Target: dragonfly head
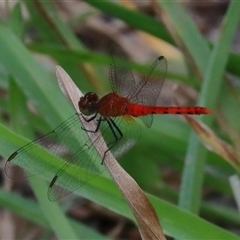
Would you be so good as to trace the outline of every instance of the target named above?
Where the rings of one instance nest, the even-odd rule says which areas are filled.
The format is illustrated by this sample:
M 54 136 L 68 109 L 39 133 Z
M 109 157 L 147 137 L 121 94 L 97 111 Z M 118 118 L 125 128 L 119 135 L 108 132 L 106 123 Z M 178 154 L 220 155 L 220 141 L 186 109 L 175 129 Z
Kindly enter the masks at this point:
M 90 92 L 88 93 L 87 93 L 82 97 L 80 99 L 78 103 L 79 108 L 82 113 L 87 116 L 91 115 L 95 113 L 96 113 L 97 108 L 97 104 L 99 99 L 96 93 Z

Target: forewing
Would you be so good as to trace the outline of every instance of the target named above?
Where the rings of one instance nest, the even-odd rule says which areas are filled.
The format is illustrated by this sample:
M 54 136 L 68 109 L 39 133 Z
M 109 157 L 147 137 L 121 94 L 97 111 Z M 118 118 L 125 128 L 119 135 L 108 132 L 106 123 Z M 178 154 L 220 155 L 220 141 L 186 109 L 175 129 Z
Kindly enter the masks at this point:
M 51 201 L 54 201 L 63 197 L 78 189 L 90 180 L 96 177 L 104 171 L 105 171 L 104 159 L 102 160 L 99 155 L 95 148 L 96 144 L 100 150 L 100 151 L 105 152 L 110 151 L 117 157 L 123 154 L 135 145 L 140 136 L 141 130 L 139 126 L 131 117 L 126 121 L 125 119 L 119 118 L 114 119 L 116 125 L 114 125 L 112 130 L 107 121 L 101 121 L 100 131 L 92 134 L 92 141 L 89 140 L 79 152 L 75 156 L 72 160 L 68 162 L 60 169 L 51 182 L 49 187 L 48 196 Z M 101 145 L 101 136 L 103 136 L 107 146 Z M 122 138 L 115 138 L 121 135 L 118 131 L 121 131 L 122 135 Z M 115 130 L 115 134 L 111 132 Z M 117 126 L 118 130 L 115 127 Z
M 6 164 L 5 169 L 6 174 L 10 177 L 15 177 L 11 175 L 13 166 L 19 166 L 25 169 L 26 175 L 27 177 L 42 173 L 52 169 L 57 172 L 50 184 L 48 192 L 48 196 L 51 201 L 54 201 L 63 197 L 79 188 L 87 182 L 100 174 L 105 170 L 105 165 L 94 146 L 98 145 L 99 150 L 106 152 L 109 148 L 114 154 L 116 156 L 123 154 L 133 146 L 139 138 L 141 133 L 139 125 L 130 117 L 128 119 L 116 118 L 115 121 L 118 130 L 113 126 L 114 130 L 118 137 L 117 139 L 113 133 L 107 121 L 102 121 L 100 128 L 101 132 L 91 133 L 91 141 L 86 134 L 87 130 L 83 130 L 79 119 L 79 115 L 75 114 L 51 132 L 35 141 L 24 146 L 11 155 Z M 101 141 L 99 141 L 101 134 L 102 134 L 108 147 L 101 145 Z M 66 161 L 56 157 L 57 154 L 63 157 Z M 122 138 L 119 137 L 122 133 Z
M 111 64 L 110 62 L 109 73 L 110 83 L 113 91 L 124 97 L 128 97 L 130 94 L 135 85 L 135 81 L 134 77 L 130 68 L 126 63 L 127 57 L 125 53 L 120 49 L 120 47 L 115 44 L 111 43 L 110 46 Z
M 162 56 L 161 56 L 156 59 L 151 68 L 150 72 L 147 77 L 141 80 L 135 87 L 132 91 L 130 96 L 130 100 L 134 103 L 143 105 L 148 106 L 156 106 L 156 102 L 162 89 L 167 71 L 167 63 L 166 59 Z M 141 117 L 141 119 L 147 127 L 150 127 L 152 123 L 153 119 L 153 115 L 147 115 L 149 116 L 145 116 Z
M 60 168 L 66 163 L 59 158 L 55 156 L 60 156 L 67 159 L 76 154 L 76 152 L 81 146 L 80 144 L 87 141 L 87 137 L 81 128 L 81 125 L 78 114 L 74 114 L 73 116 L 68 119 L 51 132 L 48 134 L 24 146 L 12 154 L 7 161 L 5 167 L 5 171 L 7 176 L 13 178 L 16 176 L 12 175 L 15 171 L 12 171 L 13 166 L 19 166 L 25 169 L 25 173 L 26 177 L 40 174 L 49 170 L 53 168 Z
M 147 77 L 141 80 L 135 87 L 132 92 L 130 96 L 130 99 L 135 103 L 141 104 L 149 106 L 155 106 L 163 85 L 164 83 L 165 78 L 167 70 L 167 62 L 166 60 L 162 55 L 155 60 Z
M 93 143 L 89 140 L 77 153 L 70 161 L 66 162 L 64 166 L 60 169 L 54 177 L 50 184 L 48 192 L 48 196 L 51 201 L 54 201 L 63 197 L 78 189 L 90 180 L 95 177 L 102 173 L 106 169 L 99 155 L 94 146 L 95 144 L 99 144 L 100 135 L 99 131 L 93 135 Z

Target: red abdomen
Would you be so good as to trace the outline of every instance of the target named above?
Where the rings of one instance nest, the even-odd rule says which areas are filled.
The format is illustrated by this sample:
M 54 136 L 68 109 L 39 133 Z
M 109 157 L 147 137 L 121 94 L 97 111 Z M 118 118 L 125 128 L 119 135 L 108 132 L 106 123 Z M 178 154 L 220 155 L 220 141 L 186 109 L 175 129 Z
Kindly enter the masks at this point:
M 127 108 L 127 113 L 132 116 L 135 117 L 142 116 L 150 114 L 189 114 L 193 115 L 208 114 L 212 112 L 208 109 L 204 107 L 197 106 L 191 107 L 160 107 L 146 106 L 135 104 L 129 104 Z

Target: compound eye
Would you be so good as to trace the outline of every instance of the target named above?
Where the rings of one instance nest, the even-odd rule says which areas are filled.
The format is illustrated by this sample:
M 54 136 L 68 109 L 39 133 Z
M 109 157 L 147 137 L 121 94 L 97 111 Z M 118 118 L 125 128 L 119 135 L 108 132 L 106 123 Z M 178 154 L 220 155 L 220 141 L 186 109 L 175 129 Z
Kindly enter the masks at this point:
M 96 111 L 96 105 L 98 101 L 98 97 L 97 94 L 93 93 L 94 92 L 90 92 L 84 95 L 84 96 L 80 98 L 79 103 L 78 102 L 79 109 L 84 115 L 88 116 L 95 113 Z
M 89 107 L 89 102 L 85 97 L 81 97 L 79 103 L 80 110 L 81 109 L 85 109 Z
M 98 97 L 96 93 L 90 92 L 85 95 L 89 102 L 97 102 L 98 101 Z

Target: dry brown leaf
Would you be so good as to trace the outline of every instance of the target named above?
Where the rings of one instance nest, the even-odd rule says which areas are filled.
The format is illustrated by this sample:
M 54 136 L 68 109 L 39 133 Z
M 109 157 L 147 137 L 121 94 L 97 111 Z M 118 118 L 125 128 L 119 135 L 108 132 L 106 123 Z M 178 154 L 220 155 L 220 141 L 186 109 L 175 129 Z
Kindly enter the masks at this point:
M 153 207 L 147 198 L 144 193 L 134 180 L 119 164 L 112 155 L 110 151 L 108 151 L 105 157 L 104 162 L 105 165 L 127 202 L 131 209 L 136 219 L 142 239 L 165 239 L 165 237 L 160 226 L 157 215 Z M 60 66 L 57 66 L 56 74 L 58 79 L 59 85 L 64 94 L 71 100 L 77 112 L 79 112 L 78 106 L 78 102 L 81 96 L 84 96 L 69 76 Z M 102 139 L 100 144 L 101 146 L 101 150 L 98 145 L 94 145 L 102 159 L 105 151 L 102 150 L 103 145 L 106 150 L 108 149 L 103 139 Z M 84 128 L 89 129 L 95 129 L 94 122 L 87 122 L 80 118 L 80 122 L 81 121 Z M 87 132 L 90 139 L 92 139 L 92 132 Z
M 232 146 L 227 143 L 219 138 L 218 137 L 214 132 L 203 123 L 197 120 L 190 116 L 186 115 L 184 116 L 195 131 L 198 137 L 201 141 L 206 147 L 208 149 L 213 152 L 214 152 L 219 155 L 227 161 L 236 168 L 239 169 L 240 165 L 240 161 L 236 152 L 232 147 Z

